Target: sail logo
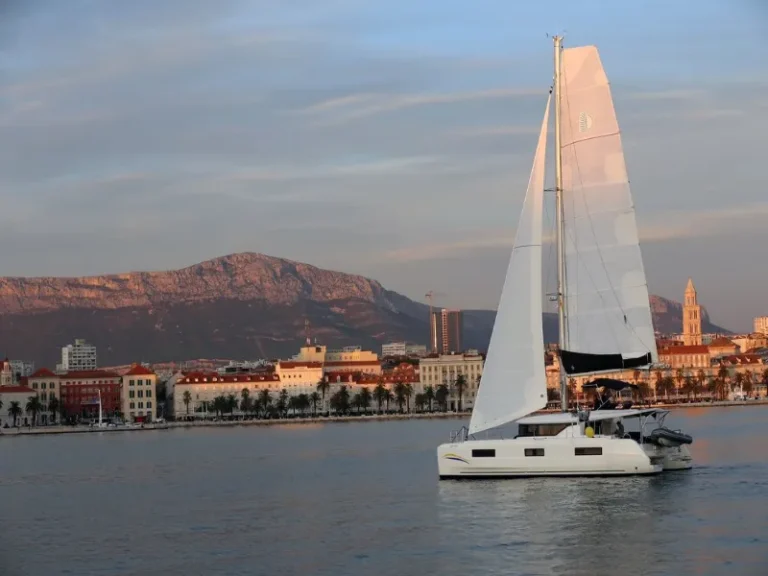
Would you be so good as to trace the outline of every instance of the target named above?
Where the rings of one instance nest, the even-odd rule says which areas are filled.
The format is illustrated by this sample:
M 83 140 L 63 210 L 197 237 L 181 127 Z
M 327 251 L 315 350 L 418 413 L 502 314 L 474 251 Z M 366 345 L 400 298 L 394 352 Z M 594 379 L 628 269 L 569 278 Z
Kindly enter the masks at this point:
M 582 133 L 586 132 L 592 127 L 593 121 L 592 117 L 585 112 L 581 112 L 579 116 L 579 132 Z
M 469 462 L 464 458 L 454 453 L 448 453 L 443 456 L 443 457 L 450 460 L 459 461 L 468 464 Z

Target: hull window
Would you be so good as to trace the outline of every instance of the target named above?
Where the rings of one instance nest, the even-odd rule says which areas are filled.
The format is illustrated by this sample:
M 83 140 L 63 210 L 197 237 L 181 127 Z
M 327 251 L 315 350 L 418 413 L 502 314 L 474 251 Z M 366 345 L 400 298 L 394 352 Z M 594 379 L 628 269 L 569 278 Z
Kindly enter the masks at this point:
M 542 457 L 546 454 L 545 453 L 544 449 L 540 448 L 528 448 L 524 450 L 526 458 L 527 457 Z
M 575 448 L 575 456 L 589 456 L 602 455 L 602 447 L 581 447 L 579 448 Z
M 473 449 L 472 452 L 472 457 L 495 457 L 495 449 Z

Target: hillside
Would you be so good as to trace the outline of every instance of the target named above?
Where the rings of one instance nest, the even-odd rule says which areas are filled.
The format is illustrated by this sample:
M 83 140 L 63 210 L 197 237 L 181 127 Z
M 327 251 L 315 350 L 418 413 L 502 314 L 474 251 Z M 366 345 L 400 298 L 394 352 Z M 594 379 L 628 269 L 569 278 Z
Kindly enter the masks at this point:
M 305 318 L 310 321 L 313 338 L 332 346 L 357 344 L 377 350 L 383 342 L 405 339 L 425 342 L 428 331 L 428 307 L 383 287 L 378 282 L 360 276 L 325 270 L 309 265 L 253 253 L 241 253 L 218 258 L 183 269 L 164 272 L 140 272 L 82 278 L 0 278 L 0 339 L 9 357 L 33 359 L 40 365 L 52 365 L 57 361 L 60 347 L 79 336 L 99 345 L 99 362 L 104 365 L 141 361 L 180 360 L 205 357 L 251 358 L 293 355 L 303 339 Z M 465 345 L 485 349 L 489 338 L 495 312 L 478 310 L 465 313 Z M 681 304 L 653 296 L 654 319 L 664 332 L 681 326 Z M 544 315 L 545 336 L 551 341 L 556 340 L 557 324 L 555 316 Z M 705 330 L 722 330 L 709 324 L 705 315 Z

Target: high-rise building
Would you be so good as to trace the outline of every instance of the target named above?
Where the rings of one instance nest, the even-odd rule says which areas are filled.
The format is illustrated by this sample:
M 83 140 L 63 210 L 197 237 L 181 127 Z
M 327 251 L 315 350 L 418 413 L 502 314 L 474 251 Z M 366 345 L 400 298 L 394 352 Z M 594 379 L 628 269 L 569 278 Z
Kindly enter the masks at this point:
M 431 321 L 430 331 L 431 335 L 431 343 L 432 351 L 443 354 L 458 353 L 462 351 L 463 341 L 463 315 L 461 310 L 453 309 L 443 309 L 439 311 L 433 311 Z
M 403 356 L 425 356 L 427 352 L 425 345 L 408 342 L 391 342 L 382 345 L 382 357 Z
M 754 327 L 753 332 L 768 335 L 768 316 L 754 317 Z
M 61 359 L 61 364 L 57 365 L 57 370 L 61 372 L 97 370 L 97 352 L 95 346 L 87 343 L 84 339 L 76 339 L 74 344 L 68 345 L 62 348 Z
M 702 330 L 701 307 L 698 303 L 697 298 L 697 293 L 691 278 L 690 277 L 685 291 L 683 313 L 683 339 L 684 345 L 691 346 L 698 346 L 702 345 Z

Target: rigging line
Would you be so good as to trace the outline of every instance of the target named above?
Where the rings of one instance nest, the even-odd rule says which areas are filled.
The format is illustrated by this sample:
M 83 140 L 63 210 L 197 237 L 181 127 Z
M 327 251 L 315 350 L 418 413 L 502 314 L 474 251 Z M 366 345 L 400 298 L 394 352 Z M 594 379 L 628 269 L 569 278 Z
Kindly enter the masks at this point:
M 596 248 L 604 271 L 615 300 L 625 320 L 625 326 L 628 326 L 630 331 L 643 347 L 647 348 L 647 344 L 640 339 L 633 326 L 629 325 L 626 321 L 627 315 L 611 281 L 605 263 L 601 249 L 598 242 L 586 197 L 583 192 L 584 186 L 578 158 L 577 147 L 575 142 L 571 142 L 569 146 L 572 150 L 573 155 L 576 166 L 576 171 L 582 192 L 581 196 L 585 206 Z M 568 124 L 570 140 L 573 141 L 571 118 L 571 111 L 567 78 L 564 84 L 565 90 L 565 103 L 568 109 Z M 594 279 L 589 270 L 585 268 L 586 275 L 595 289 L 598 296 L 603 304 L 607 304 L 603 296 L 602 291 L 598 290 Z M 617 334 L 609 321 L 608 325 L 615 343 L 619 345 Z M 579 254 L 577 238 L 569 233 L 576 253 Z M 576 269 L 576 282 L 578 286 L 578 266 Z M 573 199 L 572 201 L 572 213 L 575 214 L 575 209 L 573 209 Z

